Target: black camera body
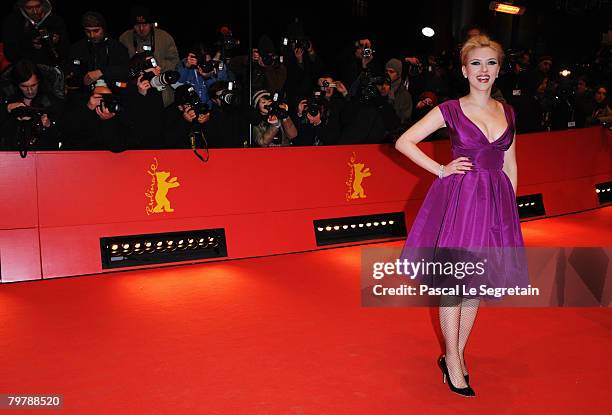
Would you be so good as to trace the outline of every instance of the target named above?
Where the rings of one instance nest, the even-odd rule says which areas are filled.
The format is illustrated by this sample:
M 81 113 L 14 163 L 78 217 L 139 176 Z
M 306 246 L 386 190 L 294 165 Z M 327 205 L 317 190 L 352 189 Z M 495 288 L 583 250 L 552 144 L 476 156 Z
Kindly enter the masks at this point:
M 301 49 L 305 51 L 311 48 L 312 45 L 310 40 L 307 38 L 297 38 L 293 39 L 286 37 L 282 39 L 282 44 L 284 47 L 288 47 L 294 50 L 297 49 Z
M 239 93 L 239 87 L 237 86 L 235 81 L 230 81 L 227 88 L 222 91 L 218 97 L 223 105 L 226 105 L 232 107 L 238 107 L 241 103 L 241 97 Z
M 34 29 L 36 34 L 41 40 L 41 44 L 45 47 L 55 60 L 59 60 L 59 53 L 53 41 L 53 33 L 49 31 L 46 27 L 36 27 L 35 25 Z
M 196 116 L 204 115 L 209 113 L 210 109 L 208 105 L 200 100 L 200 98 L 195 90 L 191 85 L 189 87 L 182 101 L 180 104 L 188 106 L 195 112 Z
M 360 102 L 368 104 L 369 103 L 375 103 L 381 96 L 378 86 L 382 85 L 386 83 L 392 83 L 388 75 L 380 76 L 374 76 L 370 73 L 366 71 L 361 74 L 359 78 L 359 84 L 358 97 Z
M 262 60 L 265 66 L 269 66 L 277 64 L 283 63 L 283 59 L 282 55 L 276 55 L 272 53 L 264 53 L 266 54 L 261 54 Z
M 205 103 L 204 103 L 200 101 L 190 106 L 194 111 L 196 115 L 197 116 L 209 114 L 210 110 L 209 106 Z
M 13 109 L 10 113 L 13 117 L 20 118 L 28 117 L 33 118 L 42 116 L 45 113 L 44 110 L 45 109 L 26 106 L 21 106 Z
M 324 106 L 324 102 L 320 91 L 315 91 L 312 96 L 308 98 L 304 108 L 307 113 L 313 117 L 314 117 L 320 114 L 323 106 Z
M 287 111 L 283 108 L 280 107 L 281 103 L 277 101 L 272 101 L 272 103 L 265 106 L 264 108 L 268 110 L 268 116 L 275 116 L 282 120 L 286 119 L 289 115 Z
M 154 68 L 158 66 L 156 59 L 151 55 L 147 55 L 143 63 L 133 67 L 130 67 L 128 71 L 128 76 L 132 79 L 136 79 L 143 74 L 147 72 L 144 72 L 148 69 Z
M 207 62 L 203 56 L 202 58 L 198 58 L 198 62 L 197 66 L 205 73 L 217 72 L 218 71 L 223 70 L 224 65 L 222 61 L 212 60 L 208 60 Z
M 121 113 L 123 109 L 122 99 L 118 95 L 110 94 L 102 94 L 102 97 L 100 103 L 101 108 L 107 109 L 110 113 L 117 114 Z

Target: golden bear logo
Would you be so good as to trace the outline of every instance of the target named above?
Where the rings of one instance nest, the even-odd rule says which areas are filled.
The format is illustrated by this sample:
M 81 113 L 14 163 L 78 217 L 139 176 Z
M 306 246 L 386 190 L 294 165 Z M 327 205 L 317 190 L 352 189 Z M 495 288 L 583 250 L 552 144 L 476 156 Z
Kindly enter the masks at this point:
M 151 183 L 148 192 L 144 193 L 148 200 L 148 204 L 145 210 L 147 214 L 167 212 L 174 212 L 174 209 L 171 208 L 170 201 L 167 196 L 170 189 L 175 188 L 180 186 L 177 177 L 173 177 L 168 180 L 170 176 L 170 172 L 164 171 L 157 171 L 158 167 L 158 163 L 157 158 L 154 158 L 155 163 L 151 165 L 147 173 L 152 176 Z
M 349 174 L 349 178 L 346 183 L 348 187 L 346 197 L 347 201 L 352 199 L 367 198 L 362 183 L 364 179 L 371 176 L 370 169 L 365 167 L 365 163 L 356 163 L 356 154 L 353 153 L 348 164 L 351 169 Z
M 153 212 L 158 213 L 165 211 L 168 212 L 172 212 L 175 210 L 170 207 L 170 202 L 167 197 L 168 190 L 179 186 L 181 184 L 177 181 L 177 177 L 173 177 L 168 182 L 167 180 L 171 173 L 162 171 L 160 172 L 156 172 L 157 186 L 157 191 L 155 195 L 155 200 L 157 204 L 153 209 Z

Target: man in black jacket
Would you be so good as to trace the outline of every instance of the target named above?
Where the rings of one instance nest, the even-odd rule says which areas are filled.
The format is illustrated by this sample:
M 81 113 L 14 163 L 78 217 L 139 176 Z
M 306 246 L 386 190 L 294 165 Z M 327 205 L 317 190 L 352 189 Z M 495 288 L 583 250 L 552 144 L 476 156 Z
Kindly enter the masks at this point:
M 82 18 L 82 24 L 86 37 L 75 43 L 71 49 L 69 67 L 66 78 L 71 80 L 70 84 L 74 88 L 78 88 L 82 91 L 86 91 L 86 87 L 93 84 L 100 79 L 104 79 L 107 84 L 113 84 L 126 81 L 128 77 L 128 68 L 129 56 L 126 48 L 117 40 L 108 37 L 106 22 L 103 16 L 96 12 L 86 12 Z
M 102 80 L 98 80 L 86 102 L 80 101 L 74 101 L 65 113 L 62 124 L 66 141 L 66 148 L 72 150 L 110 150 L 114 152 L 118 152 L 134 147 L 132 131 L 128 122 L 129 118 L 125 113 L 123 104 L 107 85 Z
M 189 84 L 184 84 L 176 88 L 175 93 L 175 99 L 174 103 L 164 109 L 163 116 L 163 136 L 164 148 L 193 148 L 192 139 L 196 141 L 194 143 L 198 148 L 202 147 L 201 139 L 201 135 L 205 133 L 204 126 L 210 119 L 210 108 L 205 104 L 201 102 L 194 88 Z
M 4 44 L 4 52 L 9 61 L 16 62 L 22 59 L 26 59 L 37 64 L 59 65 L 61 61 L 67 57 L 70 45 L 64 20 L 59 16 L 53 13 L 51 4 L 49 0 L 18 0 L 15 5 L 14 11 L 5 18 L 3 24 L 2 40 Z
M 60 135 L 56 124 L 62 111 L 62 103 L 52 92 L 40 69 L 41 65 L 35 65 L 32 61 L 22 60 L 13 65 L 4 75 L 0 83 L 0 150 L 59 150 Z
M 250 128 L 249 123 L 248 109 L 239 101 L 240 92 L 234 89 L 230 90 L 228 81 L 216 81 L 208 90 L 211 99 L 212 105 L 209 122 L 205 124 L 204 133 L 210 148 L 233 148 L 244 147 L 248 142 Z

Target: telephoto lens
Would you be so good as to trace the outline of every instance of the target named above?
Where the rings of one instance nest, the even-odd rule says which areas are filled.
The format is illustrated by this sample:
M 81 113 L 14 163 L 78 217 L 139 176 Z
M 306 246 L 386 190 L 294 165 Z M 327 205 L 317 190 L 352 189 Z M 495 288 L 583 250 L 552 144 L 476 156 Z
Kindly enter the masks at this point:
M 162 91 L 166 86 L 174 84 L 180 79 L 180 74 L 176 71 L 169 70 L 157 76 L 154 76 L 150 81 L 151 86 L 155 88 L 159 91 Z

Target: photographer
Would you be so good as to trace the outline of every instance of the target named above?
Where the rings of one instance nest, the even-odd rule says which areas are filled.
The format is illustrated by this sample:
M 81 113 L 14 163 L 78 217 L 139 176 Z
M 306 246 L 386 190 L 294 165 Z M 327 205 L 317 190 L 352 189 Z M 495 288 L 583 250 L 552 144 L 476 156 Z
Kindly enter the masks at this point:
M 324 145 L 330 145 L 337 144 L 341 134 L 341 116 L 349 101 L 349 97 L 347 88 L 340 80 L 336 80 L 330 75 L 325 74 L 318 78 L 317 83 L 319 89 L 322 93 L 323 105 L 323 117 L 325 121 L 325 138 Z
M 297 114 L 297 122 L 296 120 L 298 134 L 293 141 L 293 145 L 302 146 L 324 145 L 328 143 L 327 134 L 327 109 L 323 98 L 319 95 L 315 95 L 309 98 L 301 100 L 298 104 Z M 318 90 L 316 93 L 321 94 Z
M 222 81 L 218 81 L 211 85 L 209 89 L 212 105 L 209 122 L 206 125 L 206 135 L 210 148 L 232 148 L 243 147 L 248 144 L 249 130 L 249 121 L 248 114 L 245 110 L 245 106 L 241 104 L 241 91 L 236 89 L 235 82 Z
M 588 87 L 588 79 L 585 75 L 578 77 L 574 95 L 575 109 L 576 127 L 580 128 L 585 127 L 587 117 L 592 114 L 593 108 L 593 93 L 592 89 Z
M 119 152 L 134 146 L 134 141 L 128 124 L 122 99 L 109 88 L 103 80 L 99 79 L 93 87 L 89 97 L 86 101 L 73 101 L 65 113 L 62 124 L 67 148 L 73 150 L 110 150 L 114 152 Z
M 187 56 L 176 66 L 180 76 L 179 82 L 183 84 L 189 84 L 193 86 L 201 100 L 203 102 L 210 106 L 211 102 L 208 91 L 209 87 L 218 81 L 228 81 L 233 80 L 233 75 L 229 70 L 226 64 L 218 59 L 221 54 L 217 54 L 214 59 L 200 44 L 188 49 Z
M 253 105 L 252 136 L 254 143 L 260 147 L 281 146 L 286 146 L 291 145 L 291 140 L 297 136 L 297 130 L 293 122 L 289 116 L 289 106 L 285 103 L 281 103 L 272 99 L 270 93 L 266 90 L 259 90 L 254 93 L 252 101 Z
M 32 150 L 59 149 L 59 132 L 55 124 L 62 110 L 62 102 L 51 93 L 37 65 L 30 61 L 23 60 L 18 62 L 4 74 L 5 78 L 0 85 L 1 102 L 0 107 L 0 148 L 4 150 Z
M 316 53 L 313 43 L 307 39 L 302 37 L 298 39 L 294 39 L 284 38 L 287 44 L 285 45 L 287 60 L 287 74 L 286 89 L 288 101 L 293 105 L 301 98 L 309 93 L 318 76 L 322 73 L 323 67 L 323 63 Z
M 552 69 L 553 63 L 553 58 L 549 55 L 544 55 L 539 57 L 537 67 L 527 74 L 527 84 L 526 86 L 528 99 L 525 104 L 532 109 L 529 114 L 525 114 L 528 118 L 523 118 L 526 122 L 525 132 L 548 130 L 552 127 L 552 122 L 551 117 L 555 101 L 555 89 Z
M 210 119 L 210 110 L 209 106 L 201 101 L 193 86 L 185 84 L 175 88 L 175 99 L 174 103 L 164 109 L 163 118 L 163 148 L 192 148 L 190 139 L 194 134 L 206 134 L 205 125 Z M 198 148 L 203 143 L 197 142 Z
M 521 133 L 535 130 L 537 127 L 537 122 L 533 115 L 538 111 L 535 100 L 530 96 L 529 87 L 529 73 L 530 69 L 529 60 L 530 56 L 528 52 L 522 51 L 513 53 L 509 53 L 507 57 L 508 62 L 506 66 L 509 70 L 500 76 L 498 84 L 503 94 L 507 99 L 508 103 L 512 105 L 516 114 L 516 122 L 517 132 Z
M 270 91 L 281 91 L 285 86 L 287 78 L 287 69 L 285 65 L 281 60 L 281 56 L 276 54 L 276 49 L 272 41 L 267 35 L 262 35 L 259 40 L 257 49 L 253 49 L 251 57 L 253 61 L 252 84 L 252 88 L 257 91 L 263 89 Z
M 21 59 L 26 59 L 38 64 L 58 65 L 67 57 L 70 46 L 67 30 L 63 19 L 52 12 L 52 6 L 49 0 L 18 0 L 15 5 L 14 11 L 4 19 L 2 37 L 4 44 L 4 52 L 9 61 L 16 62 Z
M 163 72 L 175 69 L 179 63 L 179 54 L 173 37 L 167 32 L 161 29 L 154 27 L 154 21 L 151 16 L 148 8 L 140 6 L 136 6 L 132 8 L 131 14 L 133 25 L 133 29 L 125 31 L 119 38 L 119 41 L 127 48 L 130 58 L 139 53 L 143 53 L 147 55 L 155 57 L 157 64 Z M 162 93 L 164 103 L 165 107 L 171 104 L 173 99 L 173 89 L 167 88 Z
M 156 148 L 161 148 L 162 117 L 164 108 L 162 93 L 164 89 L 171 89 L 169 85 L 161 91 L 156 88 L 160 81 L 161 70 L 158 66 L 154 66 L 155 59 L 143 53 L 137 53 L 130 59 L 130 73 L 131 79 L 125 92 L 125 106 L 132 128 L 132 134 L 136 140 L 135 145 L 139 148 L 151 149 Z M 178 80 L 178 73 L 174 76 Z
M 609 106 L 608 88 L 603 85 L 599 85 L 594 88 L 594 90 L 591 114 L 586 118 L 586 126 L 598 125 L 602 123 L 612 123 L 612 110 Z
M 411 94 L 402 83 L 401 74 L 402 76 L 402 64 L 400 60 L 393 58 L 386 63 L 385 68 L 386 76 L 389 82 L 384 84 L 380 94 L 387 97 L 388 102 L 392 105 L 402 125 L 406 127 L 410 124 L 413 108 L 413 103 Z
M 375 57 L 375 51 L 373 48 L 372 41 L 366 37 L 358 40 L 354 43 L 352 48 L 348 49 L 347 56 L 342 66 L 343 66 L 342 78 L 345 85 L 352 86 L 358 79 L 362 72 L 379 73 L 382 71 L 382 67 Z
M 82 25 L 86 38 L 80 40 L 72 46 L 66 78 L 70 83 L 71 87 L 87 94 L 88 87 L 100 79 L 104 79 L 109 84 L 126 81 L 128 77 L 128 66 L 129 58 L 127 50 L 120 42 L 107 36 L 107 26 L 104 18 L 100 13 L 90 11 L 85 13 L 82 18 Z
M 365 71 L 358 80 L 359 85 L 357 95 L 351 99 L 343 112 L 341 123 L 342 129 L 339 144 L 358 144 L 392 142 L 395 134 L 401 125 L 393 107 L 381 93 L 386 81 L 384 76 L 374 76 Z

